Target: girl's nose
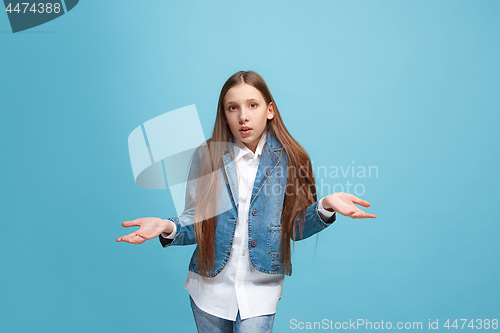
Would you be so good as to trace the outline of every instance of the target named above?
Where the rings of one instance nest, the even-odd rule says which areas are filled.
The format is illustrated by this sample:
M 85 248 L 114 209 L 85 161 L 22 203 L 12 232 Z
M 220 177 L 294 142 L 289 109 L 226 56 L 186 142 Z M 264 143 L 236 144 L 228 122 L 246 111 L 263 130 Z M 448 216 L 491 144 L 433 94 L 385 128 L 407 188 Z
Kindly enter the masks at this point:
M 248 119 L 247 110 L 246 111 L 244 107 L 242 109 L 241 107 L 240 118 L 240 123 L 244 123 L 249 120 Z

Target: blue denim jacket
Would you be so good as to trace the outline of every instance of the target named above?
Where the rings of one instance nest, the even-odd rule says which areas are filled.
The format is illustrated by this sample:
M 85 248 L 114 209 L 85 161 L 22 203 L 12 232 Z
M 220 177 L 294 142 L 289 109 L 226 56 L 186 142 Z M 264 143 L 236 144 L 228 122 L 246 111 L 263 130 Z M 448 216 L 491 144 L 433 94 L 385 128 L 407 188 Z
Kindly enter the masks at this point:
M 248 247 L 250 260 L 254 268 L 262 272 L 270 274 L 284 274 L 284 270 L 279 261 L 281 236 L 281 217 L 287 177 L 287 157 L 284 149 L 272 134 L 268 131 L 267 140 L 262 151 L 250 201 L 250 206 L 248 220 Z M 222 160 L 224 167 L 220 169 L 222 190 L 227 192 L 227 197 L 231 198 L 230 209 L 219 214 L 217 220 L 215 247 L 215 265 L 212 277 L 216 275 L 223 269 L 229 258 L 238 217 L 238 208 L 239 204 L 237 182 L 238 177 L 236 167 L 227 148 Z M 173 239 L 166 239 L 160 235 L 159 239 L 163 247 L 167 247 L 171 245 L 187 245 L 196 243 L 193 225 L 194 208 L 194 200 L 186 189 L 186 207 L 182 215 L 178 218 L 167 218 L 176 224 L 177 230 Z M 336 213 L 327 221 L 323 221 L 317 210 L 318 200 L 306 208 L 305 222 L 302 237 L 299 235 L 295 240 L 305 239 L 325 229 L 335 221 Z M 189 271 L 197 273 L 197 246 L 191 258 L 189 265 Z M 189 174 L 188 179 L 191 179 L 193 172 L 199 162 L 196 158 L 200 148 L 197 148 Z M 231 138 L 229 146 L 234 150 Z M 286 275 L 291 275 L 291 271 Z

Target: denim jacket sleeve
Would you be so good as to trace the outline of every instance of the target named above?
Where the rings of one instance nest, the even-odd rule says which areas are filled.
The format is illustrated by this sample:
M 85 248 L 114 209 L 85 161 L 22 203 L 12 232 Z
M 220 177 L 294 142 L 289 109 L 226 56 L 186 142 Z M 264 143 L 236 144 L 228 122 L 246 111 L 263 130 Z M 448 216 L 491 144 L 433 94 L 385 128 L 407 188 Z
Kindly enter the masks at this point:
M 200 162 L 200 149 L 206 148 L 206 143 L 197 148 L 194 154 L 190 169 L 188 176 L 188 180 L 186 188 L 185 201 L 185 208 L 182 214 L 178 217 L 171 217 L 167 219 L 173 222 L 176 226 L 176 233 L 173 239 L 164 238 L 161 234 L 158 236 L 162 246 L 167 247 L 171 245 L 185 245 L 196 244 L 194 225 L 195 201 L 191 193 L 194 193 L 195 189 L 195 181 L 190 181 Z
M 305 239 L 323 230 L 332 224 L 336 219 L 336 212 L 334 212 L 332 216 L 327 221 L 323 221 L 320 216 L 318 212 L 318 201 L 317 201 L 306 208 L 306 213 L 303 231 L 302 235 L 300 235 L 299 230 L 299 216 L 297 216 L 296 223 L 297 237 L 295 237 L 294 241 L 301 240 Z

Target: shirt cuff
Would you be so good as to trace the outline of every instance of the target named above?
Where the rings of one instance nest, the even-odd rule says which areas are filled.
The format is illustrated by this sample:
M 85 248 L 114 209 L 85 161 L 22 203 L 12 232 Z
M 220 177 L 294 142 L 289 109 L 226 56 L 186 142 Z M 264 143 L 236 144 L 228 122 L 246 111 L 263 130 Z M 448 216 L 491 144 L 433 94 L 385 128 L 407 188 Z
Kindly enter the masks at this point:
M 160 235 L 161 237 L 165 239 L 174 239 L 174 238 L 176 234 L 177 228 L 176 229 L 176 224 L 169 220 L 166 221 L 170 221 L 168 222 L 172 223 L 173 227 L 173 230 L 168 236 L 164 237 L 162 232 Z
M 322 203 L 323 198 L 320 200 L 319 201 L 317 207 L 318 213 L 323 220 L 327 220 L 335 213 L 335 209 L 333 212 L 327 210 L 323 208 Z

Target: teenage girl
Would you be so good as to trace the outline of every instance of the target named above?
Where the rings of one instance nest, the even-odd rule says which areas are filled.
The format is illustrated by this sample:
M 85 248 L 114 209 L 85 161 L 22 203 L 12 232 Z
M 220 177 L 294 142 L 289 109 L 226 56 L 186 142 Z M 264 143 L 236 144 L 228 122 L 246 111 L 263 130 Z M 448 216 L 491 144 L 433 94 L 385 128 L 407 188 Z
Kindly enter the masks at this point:
M 158 236 L 162 246 L 197 244 L 189 265 L 185 288 L 188 292 L 198 332 L 271 332 L 278 302 L 281 298 L 284 277 L 292 273 L 290 242 L 307 238 L 331 225 L 336 220 L 336 213 L 353 218 L 376 218 L 373 214 L 365 213 L 354 204 L 369 207 L 370 203 L 348 193 L 339 192 L 328 195 L 318 201 L 311 162 L 306 151 L 287 131 L 274 100 L 264 79 L 254 71 L 240 71 L 230 77 L 221 89 L 212 137 L 197 148 L 191 162 L 186 193 L 186 207 L 181 217 L 164 219 L 151 217 L 122 222 L 123 227 L 140 226 L 138 230 L 115 240 L 138 244 Z

